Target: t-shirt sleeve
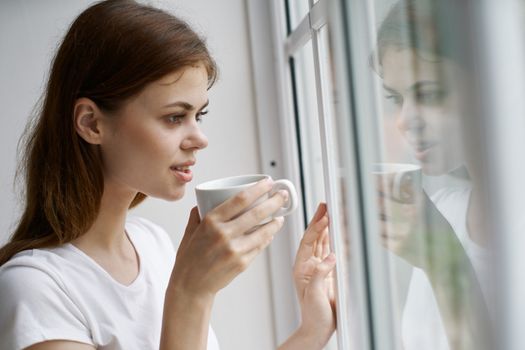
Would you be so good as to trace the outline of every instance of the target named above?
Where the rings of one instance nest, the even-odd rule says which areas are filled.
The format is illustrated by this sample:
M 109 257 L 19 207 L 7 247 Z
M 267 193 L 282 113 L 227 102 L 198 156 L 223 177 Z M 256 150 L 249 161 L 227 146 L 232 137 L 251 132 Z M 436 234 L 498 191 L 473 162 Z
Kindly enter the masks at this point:
M 34 344 L 49 340 L 70 340 L 93 345 L 90 334 L 83 316 L 77 307 L 69 297 L 63 286 L 47 272 L 34 267 L 20 265 L 10 266 L 4 265 L 0 270 L 0 337 L 3 350 L 14 350 L 23 349 Z

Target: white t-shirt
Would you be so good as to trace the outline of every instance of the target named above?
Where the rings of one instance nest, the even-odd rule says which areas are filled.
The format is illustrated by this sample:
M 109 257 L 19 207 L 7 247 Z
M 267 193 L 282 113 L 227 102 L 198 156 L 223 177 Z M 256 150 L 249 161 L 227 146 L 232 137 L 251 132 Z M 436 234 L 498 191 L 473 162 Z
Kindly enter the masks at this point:
M 450 350 L 445 329 L 440 316 L 438 305 L 430 283 L 425 273 L 420 268 L 414 268 L 410 284 L 405 307 L 403 312 L 402 327 L 402 337 L 405 350 Z M 464 249 L 474 269 L 485 300 L 491 300 L 490 282 L 488 280 L 490 259 L 488 250 L 481 247 L 471 240 L 467 228 L 467 212 L 471 189 L 467 187 L 455 187 L 440 189 L 432 196 L 432 200 L 438 209 L 447 220 L 453 229 Z
M 0 337 L 2 350 L 18 350 L 43 341 L 62 339 L 90 344 L 101 350 L 140 350 L 159 349 L 164 299 L 164 295 L 175 259 L 175 251 L 167 233 L 159 226 L 145 219 L 129 215 L 125 228 L 139 256 L 140 268 L 138 276 L 128 287 L 113 279 L 108 272 L 82 251 L 69 243 L 55 248 L 27 250 L 19 253 L 0 268 Z M 219 350 L 219 345 L 211 326 L 208 337 L 208 350 Z

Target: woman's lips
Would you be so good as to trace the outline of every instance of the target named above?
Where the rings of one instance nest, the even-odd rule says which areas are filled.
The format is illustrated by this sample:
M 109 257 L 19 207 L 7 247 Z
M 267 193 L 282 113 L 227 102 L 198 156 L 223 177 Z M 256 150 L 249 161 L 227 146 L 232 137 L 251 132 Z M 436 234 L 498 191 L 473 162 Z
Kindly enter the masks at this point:
M 182 182 L 186 183 L 192 181 L 193 175 L 192 171 L 188 168 L 183 169 L 179 169 L 172 167 L 169 169 L 173 172 L 177 179 L 178 179 Z
M 429 154 L 436 145 L 437 144 L 421 144 L 417 145 L 413 145 L 415 158 L 422 162 L 424 162 L 428 160 L 429 156 Z
M 427 160 L 429 151 L 431 149 L 425 149 L 427 150 L 417 151 L 415 153 L 415 158 L 419 160 L 421 162 L 425 162 Z

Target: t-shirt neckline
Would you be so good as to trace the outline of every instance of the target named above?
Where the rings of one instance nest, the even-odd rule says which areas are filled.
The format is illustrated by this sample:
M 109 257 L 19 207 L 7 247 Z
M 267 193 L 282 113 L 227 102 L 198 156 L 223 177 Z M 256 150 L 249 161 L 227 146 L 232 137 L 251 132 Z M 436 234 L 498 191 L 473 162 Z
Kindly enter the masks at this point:
M 129 290 L 136 289 L 142 279 L 143 273 L 143 261 L 142 256 L 137 246 L 133 240 L 130 233 L 129 228 L 125 228 L 125 233 L 132 245 L 134 249 L 136 255 L 139 262 L 139 269 L 138 273 L 136 277 L 131 283 L 127 285 L 122 283 L 118 281 L 105 269 L 97 262 L 83 251 L 74 245 L 70 243 L 66 243 L 65 246 L 66 247 L 74 252 L 104 274 L 111 282 L 113 284 L 125 289 Z

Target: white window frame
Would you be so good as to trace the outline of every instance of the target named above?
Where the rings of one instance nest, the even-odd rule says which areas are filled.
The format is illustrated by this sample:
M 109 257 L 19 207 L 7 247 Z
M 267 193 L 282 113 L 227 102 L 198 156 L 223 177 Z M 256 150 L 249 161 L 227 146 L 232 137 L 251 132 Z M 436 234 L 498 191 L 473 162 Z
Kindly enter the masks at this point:
M 289 179 L 295 184 L 301 184 L 297 144 L 288 140 L 295 139 L 296 131 L 293 118 L 284 117 L 294 115 L 293 98 L 288 92 L 292 90 L 289 81 L 283 77 L 290 77 L 290 70 L 283 46 L 275 44 L 282 41 L 281 37 L 286 31 L 286 21 L 284 9 L 277 3 L 255 0 L 247 0 L 247 10 L 249 19 L 255 94 L 259 139 L 261 140 L 260 155 L 262 171 L 271 175 L 274 179 L 285 178 Z M 276 345 L 282 343 L 295 329 L 299 323 L 300 313 L 292 281 L 292 268 L 295 254 L 294 250 L 297 245 L 295 233 L 304 230 L 304 218 L 300 209 L 295 214 L 288 217 L 285 226 L 267 250 L 272 292 L 274 333 L 276 337 Z
M 252 53 L 259 130 L 262 170 L 276 178 L 287 177 L 297 184 L 301 183 L 301 179 L 295 120 L 294 102 L 291 75 L 290 58 L 300 50 L 307 41 L 312 40 L 315 70 L 319 124 L 321 135 L 326 199 L 330 214 L 339 212 L 335 161 L 334 128 L 330 119 L 330 90 L 321 76 L 324 69 L 320 51 L 319 30 L 327 23 L 330 12 L 338 11 L 331 0 L 310 1 L 310 11 L 288 36 L 287 31 L 285 0 L 262 1 L 248 0 L 247 5 L 251 33 Z M 356 258 L 350 272 L 346 270 L 343 254 L 338 250 L 343 244 L 341 235 L 333 228 L 330 233 L 333 250 L 337 258 L 337 291 L 338 318 L 337 344 L 339 349 L 368 349 L 369 337 L 367 323 L 367 296 L 364 264 L 358 236 L 353 241 L 359 243 L 353 247 L 352 255 Z M 299 210 L 296 215 L 290 217 L 284 230 L 268 249 L 272 287 L 274 324 L 277 344 L 285 340 L 299 323 L 299 309 L 295 300 L 290 271 L 298 244 L 297 233 L 304 230 L 305 217 Z M 361 232 L 356 205 L 351 205 L 353 232 Z M 353 203 L 359 203 L 355 189 L 358 184 L 352 183 L 348 192 Z M 330 215 L 331 227 L 339 227 L 339 217 Z M 344 292 L 349 282 L 351 286 L 352 305 Z

